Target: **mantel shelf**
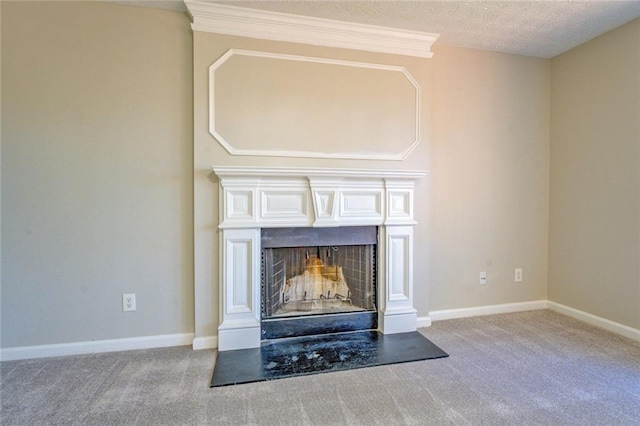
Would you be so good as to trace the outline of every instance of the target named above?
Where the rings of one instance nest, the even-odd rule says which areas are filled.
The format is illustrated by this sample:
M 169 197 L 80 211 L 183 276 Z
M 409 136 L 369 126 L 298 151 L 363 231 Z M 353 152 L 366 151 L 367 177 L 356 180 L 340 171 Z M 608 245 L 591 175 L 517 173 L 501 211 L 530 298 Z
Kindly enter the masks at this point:
M 222 178 L 231 177 L 308 177 L 325 177 L 348 178 L 371 178 L 394 179 L 410 179 L 415 180 L 423 178 L 427 175 L 428 171 L 410 170 L 382 169 L 352 169 L 330 168 L 301 168 L 279 167 L 257 167 L 235 166 L 214 166 L 213 170 L 216 175 Z

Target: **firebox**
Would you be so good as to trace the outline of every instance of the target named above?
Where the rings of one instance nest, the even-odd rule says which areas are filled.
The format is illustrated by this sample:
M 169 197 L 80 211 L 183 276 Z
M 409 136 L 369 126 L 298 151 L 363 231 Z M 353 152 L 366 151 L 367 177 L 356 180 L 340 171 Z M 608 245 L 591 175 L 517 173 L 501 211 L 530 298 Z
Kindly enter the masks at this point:
M 261 234 L 261 331 L 263 339 L 269 339 L 377 328 L 376 272 L 378 231 L 376 226 L 363 227 L 321 228 L 263 228 Z

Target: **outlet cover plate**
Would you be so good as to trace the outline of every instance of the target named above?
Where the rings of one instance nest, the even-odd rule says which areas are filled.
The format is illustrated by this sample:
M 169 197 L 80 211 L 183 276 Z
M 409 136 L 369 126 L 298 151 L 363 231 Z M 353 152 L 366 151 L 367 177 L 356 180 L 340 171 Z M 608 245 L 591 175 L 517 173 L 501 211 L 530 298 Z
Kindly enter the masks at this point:
M 123 310 L 124 312 L 135 311 L 136 309 L 136 299 L 135 294 L 131 293 L 133 294 L 123 294 L 122 301 L 123 306 Z
M 522 282 L 523 280 L 523 269 L 521 268 L 516 268 L 515 270 L 514 281 L 517 282 Z

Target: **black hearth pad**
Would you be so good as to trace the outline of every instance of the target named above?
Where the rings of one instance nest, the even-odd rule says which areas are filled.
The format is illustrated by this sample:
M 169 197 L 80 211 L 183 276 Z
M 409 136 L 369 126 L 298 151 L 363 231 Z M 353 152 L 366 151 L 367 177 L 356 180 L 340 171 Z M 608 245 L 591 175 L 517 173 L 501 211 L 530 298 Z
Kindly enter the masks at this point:
M 446 357 L 449 355 L 418 332 L 385 335 L 375 331 L 360 331 L 356 332 L 310 336 L 264 341 L 260 348 L 225 351 L 218 353 L 211 383 L 211 387 L 254 382 L 327 372 Z

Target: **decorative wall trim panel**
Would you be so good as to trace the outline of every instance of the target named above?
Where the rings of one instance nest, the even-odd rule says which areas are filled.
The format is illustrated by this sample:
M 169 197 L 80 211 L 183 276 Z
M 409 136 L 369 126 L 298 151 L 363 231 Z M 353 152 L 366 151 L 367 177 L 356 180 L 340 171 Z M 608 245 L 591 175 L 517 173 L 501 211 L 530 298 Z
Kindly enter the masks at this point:
M 420 142 L 421 126 L 421 87 L 405 67 L 379 64 L 235 49 L 230 49 L 209 67 L 209 132 L 227 152 L 233 155 L 355 159 L 400 161 L 407 157 Z M 295 67 L 295 62 L 314 67 L 305 72 Z M 336 93 L 320 103 L 309 100 Z M 318 108 L 322 102 L 331 103 L 332 108 Z M 240 60 L 252 61 L 251 65 L 234 63 Z M 235 81 L 240 74 L 244 75 L 242 82 Z M 329 68 L 336 76 L 328 77 Z M 318 93 L 318 87 L 327 88 Z M 354 68 L 361 74 L 354 75 Z M 276 67 L 275 61 L 282 61 Z
M 185 0 L 185 4 L 193 20 L 192 27 L 193 31 L 199 31 L 271 40 L 292 42 L 403 55 L 427 58 L 432 58 L 431 47 L 440 36 L 437 34 L 391 28 L 274 12 L 196 1 Z

